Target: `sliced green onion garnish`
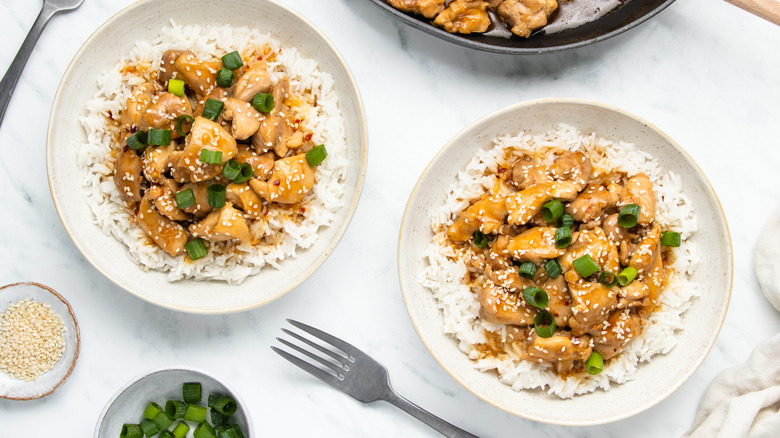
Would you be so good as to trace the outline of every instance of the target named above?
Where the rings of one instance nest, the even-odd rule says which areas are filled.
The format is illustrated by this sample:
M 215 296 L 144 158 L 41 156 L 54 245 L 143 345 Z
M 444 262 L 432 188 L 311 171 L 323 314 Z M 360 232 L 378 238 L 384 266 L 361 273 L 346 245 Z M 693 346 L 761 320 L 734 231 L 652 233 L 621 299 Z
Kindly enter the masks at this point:
M 590 374 L 595 375 L 600 373 L 603 369 L 603 358 L 600 353 L 593 351 L 587 360 L 585 365 L 586 367 L 586 371 Z
M 306 153 L 306 158 L 310 166 L 315 166 L 321 163 L 327 156 L 327 152 L 323 144 L 314 147 Z
M 556 230 L 555 237 L 555 243 L 557 248 L 565 248 L 569 246 L 572 242 L 572 238 L 571 229 L 568 227 L 561 227 Z
M 530 262 L 523 262 L 519 268 L 519 274 L 525 278 L 532 279 L 536 273 L 537 267 L 534 263 Z
M 234 159 L 230 159 L 223 168 L 223 175 L 228 179 L 232 181 L 241 174 L 241 167 L 239 163 Z
M 197 238 L 190 241 L 185 244 L 185 249 L 189 256 L 192 261 L 199 259 L 207 255 L 208 252 L 202 239 L 201 238 Z
M 182 391 L 183 399 L 185 403 L 196 403 L 201 401 L 202 397 L 202 387 L 201 383 L 197 382 L 187 382 L 182 385 Z
M 146 437 L 151 437 L 159 433 L 159 429 L 155 423 L 150 419 L 145 418 L 141 421 L 140 426 L 143 432 Z
M 481 231 L 477 230 L 473 235 L 473 241 L 474 245 L 478 248 L 483 249 L 487 247 L 488 241 L 487 236 L 483 233 Z
M 545 263 L 544 267 L 547 274 L 551 279 L 555 279 L 562 273 L 562 269 L 559 263 L 554 258 Z
M 224 185 L 218 184 L 214 184 L 209 186 L 207 190 L 208 196 L 208 201 L 211 206 L 215 208 L 221 208 L 225 205 L 226 199 L 226 189 Z
M 187 408 L 187 404 L 181 401 L 171 400 L 172 401 L 167 401 L 165 407 L 165 411 L 168 416 L 172 418 L 183 418 L 185 412 Z
M 214 425 L 216 426 L 220 426 L 225 425 L 228 423 L 229 417 L 217 411 L 212 409 L 210 412 L 211 416 L 211 420 Z
M 549 298 L 546 292 L 540 288 L 534 287 L 526 287 L 523 291 L 523 297 L 527 304 L 542 309 L 546 307 L 548 303 Z
M 252 100 L 252 106 L 259 112 L 263 113 L 267 113 L 271 112 L 274 106 L 274 99 L 272 94 L 266 93 L 257 93 Z
M 201 149 L 200 157 L 200 161 L 206 164 L 221 164 L 222 158 L 222 152 L 217 150 L 217 151 L 203 148 L 205 149 Z
M 624 287 L 631 283 L 636 277 L 638 273 L 637 269 L 633 267 L 627 267 L 620 272 L 618 276 L 618 284 L 622 287 Z
M 558 218 L 557 225 L 560 227 L 567 227 L 572 228 L 574 224 L 574 220 L 572 216 L 567 214 L 565 214 Z
M 247 181 L 253 177 L 254 173 L 252 166 L 248 163 L 242 163 L 240 166 L 240 175 L 233 179 L 233 182 L 237 184 L 241 184 Z
M 147 146 L 148 142 L 148 134 L 144 131 L 138 131 L 128 137 L 127 142 L 128 147 L 133 150 L 139 150 Z
M 189 432 L 190 426 L 185 423 L 184 421 L 180 421 L 174 428 L 172 432 L 173 436 L 176 438 L 182 438 L 186 437 L 188 430 Z
M 217 434 L 218 432 L 217 438 L 239 438 L 244 435 L 239 432 L 241 431 L 234 428 L 238 425 L 233 425 L 227 426 L 217 428 Z
M 551 312 L 545 310 L 541 310 L 534 318 L 534 326 L 536 332 L 539 337 L 546 338 L 551 337 L 554 333 L 556 329 L 555 319 Z
M 183 80 L 173 79 L 168 80 L 168 92 L 169 92 L 180 97 L 183 97 L 185 93 L 185 83 Z
M 158 438 L 175 438 L 175 435 L 169 430 L 165 430 L 161 432 Z
M 203 422 L 205 420 L 207 412 L 207 408 L 205 407 L 194 404 L 188 404 L 185 414 L 183 418 L 187 421 L 199 422 Z
M 209 98 L 205 102 L 202 114 L 203 117 L 216 122 L 218 119 L 224 107 L 224 103 L 222 101 Z
M 626 228 L 631 228 L 637 225 L 638 220 L 640 213 L 640 206 L 636 204 L 629 204 L 622 207 L 618 217 L 618 223 L 621 227 Z
M 237 69 L 243 66 L 244 64 L 240 55 L 236 50 L 232 52 L 228 53 L 222 57 L 222 61 L 225 68 L 232 71 Z
M 546 203 L 542 206 L 542 213 L 543 217 L 546 222 L 552 222 L 562 216 L 564 212 L 564 207 L 560 200 L 555 199 L 550 201 Z
M 160 412 L 153 420 L 154 424 L 158 427 L 159 430 L 167 430 L 175 420 L 169 416 L 164 412 Z
M 203 421 L 197 425 L 193 432 L 193 438 L 215 438 L 216 436 L 213 427 L 205 421 Z
M 574 260 L 572 264 L 576 271 L 584 278 L 588 277 L 599 271 L 600 269 L 599 265 L 595 262 L 589 254 L 587 254 Z
M 608 287 L 615 286 L 618 282 L 617 277 L 612 273 L 608 271 L 602 271 L 599 275 L 598 279 L 600 283 Z
M 120 438 L 143 438 L 143 434 L 142 430 L 139 425 L 135 424 L 124 424 L 121 429 Z
M 216 81 L 217 85 L 223 88 L 228 88 L 232 85 L 235 78 L 233 71 L 226 68 L 218 70 Z
M 193 117 L 185 114 L 178 117 L 176 121 L 176 126 L 175 124 L 176 131 L 180 136 L 185 137 L 188 135 L 191 130 L 194 119 Z
M 176 193 L 174 196 L 176 204 L 179 209 L 186 209 L 197 204 L 192 189 L 187 189 Z
M 144 417 L 150 420 L 152 420 L 163 410 L 161 406 L 154 402 L 150 402 L 145 409 L 143 413 Z
M 245 437 L 239 425 L 235 424 L 233 424 L 230 428 L 231 430 L 237 438 L 245 438 Z
M 161 145 L 169 145 L 171 141 L 172 130 L 166 129 L 152 129 L 154 128 L 148 130 L 148 144 L 160 146 Z
M 210 407 L 218 412 L 227 416 L 233 415 L 237 410 L 237 404 L 233 398 L 226 396 L 209 396 L 208 405 Z
M 663 231 L 661 238 L 661 244 L 665 246 L 672 247 L 679 247 L 681 244 L 681 234 L 676 232 L 670 231 Z

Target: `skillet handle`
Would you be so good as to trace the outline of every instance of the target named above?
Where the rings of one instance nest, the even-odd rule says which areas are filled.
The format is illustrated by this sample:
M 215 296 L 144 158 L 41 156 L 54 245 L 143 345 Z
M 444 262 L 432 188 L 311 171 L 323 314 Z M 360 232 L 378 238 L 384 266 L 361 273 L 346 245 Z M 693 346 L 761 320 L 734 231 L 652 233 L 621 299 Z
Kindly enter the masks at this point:
M 780 1 L 774 0 L 725 0 L 729 3 L 768 21 L 780 26 Z

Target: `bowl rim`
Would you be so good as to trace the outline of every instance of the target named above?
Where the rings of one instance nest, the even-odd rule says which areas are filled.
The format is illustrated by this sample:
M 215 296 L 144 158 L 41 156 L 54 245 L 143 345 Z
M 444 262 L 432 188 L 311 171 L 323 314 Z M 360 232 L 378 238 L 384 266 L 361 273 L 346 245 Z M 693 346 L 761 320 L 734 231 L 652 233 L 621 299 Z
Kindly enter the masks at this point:
M 457 382 L 471 393 L 491 405 L 511 414 L 530 420 L 548 424 L 571 426 L 588 426 L 610 423 L 625 419 L 645 411 L 663 401 L 680 388 L 699 368 L 711 351 L 723 326 L 727 314 L 733 287 L 733 246 L 726 216 L 721 203 L 711 183 L 702 170 L 685 149 L 655 125 L 634 114 L 614 106 L 586 99 L 554 97 L 526 101 L 510 105 L 491 112 L 470 123 L 451 138 L 434 156 L 421 174 L 412 190 L 403 215 L 399 231 L 397 259 L 399 280 L 402 295 L 407 312 L 418 336 L 437 363 Z M 720 318 L 717 325 L 717 329 L 712 332 L 706 350 L 680 379 L 646 404 L 630 411 L 621 414 L 592 421 L 570 421 L 539 418 L 516 411 L 509 407 L 488 399 L 477 392 L 448 368 L 437 354 L 434 347 L 423 336 L 421 330 L 411 311 L 411 295 L 405 286 L 407 276 L 403 268 L 403 244 L 413 205 L 417 197 L 423 180 L 432 170 L 435 164 L 449 149 L 456 142 L 474 128 L 504 114 L 510 113 L 520 108 L 561 103 L 596 107 L 620 114 L 643 124 L 658 134 L 678 150 L 704 181 L 714 201 L 725 232 L 727 248 L 727 267 L 726 298 L 720 310 Z M 589 394 L 583 394 L 575 397 L 583 397 Z
M 18 282 L 0 286 L 0 293 L 4 289 L 22 285 L 28 285 L 35 286 L 47 291 L 57 298 L 66 306 L 68 313 L 74 324 L 74 332 L 75 336 L 74 347 L 74 356 L 67 371 L 59 381 L 47 392 L 39 395 L 28 397 L 16 397 L 5 395 L 0 395 L 0 398 L 11 400 L 21 401 L 34 400 L 46 397 L 58 389 L 69 377 L 72 373 L 74 369 L 78 359 L 80 351 L 80 329 L 77 319 L 69 302 L 59 293 L 52 288 L 37 282 L 28 281 L 26 282 Z
M 247 426 L 250 434 L 254 434 L 254 429 L 251 415 L 246 403 L 238 392 L 232 387 L 219 378 L 210 373 L 198 368 L 187 366 L 166 366 L 149 370 L 133 377 L 114 393 L 102 409 L 97 421 L 94 434 L 94 438 L 100 438 L 100 428 L 109 410 L 124 393 L 132 386 L 145 378 L 162 372 L 175 371 L 185 371 L 203 375 L 217 382 L 228 390 L 242 408 L 245 417 L 247 421 Z
M 86 53 L 88 48 L 103 31 L 127 14 L 150 3 L 160 2 L 165 0 L 138 0 L 115 13 L 90 34 L 70 61 L 61 78 L 51 106 L 47 129 L 46 148 L 46 169 L 50 195 L 53 201 L 56 212 L 70 240 L 94 269 L 117 286 L 136 297 L 160 307 L 182 312 L 196 314 L 226 314 L 246 311 L 260 307 L 280 298 L 299 286 L 315 272 L 325 261 L 342 239 L 353 217 L 362 194 L 366 171 L 368 154 L 368 134 L 365 110 L 361 94 L 356 81 L 344 58 L 331 41 L 323 32 L 304 16 L 290 7 L 275 0 L 255 0 L 272 4 L 293 16 L 315 33 L 331 51 L 345 71 L 348 88 L 354 92 L 356 104 L 360 117 L 360 139 L 362 146 L 361 161 L 354 199 L 349 206 L 340 207 L 346 209 L 345 221 L 338 227 L 333 239 L 322 254 L 300 275 L 288 287 L 281 289 L 274 295 L 250 304 L 225 308 L 202 308 L 194 309 L 161 301 L 142 294 L 120 283 L 109 275 L 93 258 L 89 257 L 82 242 L 75 240 L 74 234 L 65 217 L 62 206 L 59 202 L 53 176 L 54 162 L 53 153 L 55 141 L 51 135 L 56 116 L 55 109 L 60 105 L 65 83 L 69 78 L 75 65 Z M 184 279 L 178 281 L 196 281 L 189 279 Z M 336 228 L 337 223 L 328 226 Z M 249 277 L 256 277 L 259 273 Z M 113 239 L 113 236 L 105 236 Z

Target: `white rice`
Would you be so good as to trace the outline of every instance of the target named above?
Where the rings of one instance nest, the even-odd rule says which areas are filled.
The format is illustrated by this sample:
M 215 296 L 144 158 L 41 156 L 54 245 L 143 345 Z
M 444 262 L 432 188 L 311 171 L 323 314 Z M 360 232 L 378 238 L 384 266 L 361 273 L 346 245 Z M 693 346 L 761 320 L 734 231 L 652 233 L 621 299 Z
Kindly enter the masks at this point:
M 494 140 L 495 146 L 487 150 L 479 150 L 464 171 L 458 173 L 457 180 L 449 190 L 445 204 L 436 211 L 431 224 L 435 234 L 434 240 L 423 255 L 429 264 L 418 280 L 433 293 L 439 308 L 443 312 L 444 332 L 454 337 L 459 343 L 459 348 L 474 361 L 474 368 L 484 372 L 496 371 L 500 380 L 515 390 L 539 388 L 564 399 L 628 381 L 639 365 L 657 354 L 665 354 L 675 347 L 677 332 L 683 328 L 682 316 L 700 293 L 697 285 L 688 279 L 698 260 L 695 245 L 686 239 L 697 230 L 697 223 L 691 203 L 684 193 L 679 177 L 671 172 L 664 173 L 655 159 L 632 144 L 607 140 L 594 134 L 586 135 L 567 125 L 561 124 L 557 130 L 538 135 L 521 132 L 515 136 L 500 137 Z M 594 173 L 620 171 L 632 176 L 641 172 L 646 173 L 654 184 L 654 191 L 657 199 L 655 220 L 665 229 L 681 232 L 683 240 L 682 245 L 674 250 L 675 261 L 671 266 L 669 281 L 660 298 L 658 307 L 650 316 L 641 333 L 616 357 L 608 361 L 602 373 L 595 375 L 580 373 L 562 379 L 553 370 L 552 365 L 522 360 L 517 352 L 508 351 L 500 357 L 492 356 L 480 359 L 474 344 L 486 343 L 485 330 L 506 336 L 505 325 L 488 323 L 478 319 L 479 305 L 476 296 L 463 281 L 468 271 L 465 261 L 474 253 L 469 249 L 455 250 L 447 243 L 446 229 L 471 202 L 489 191 L 496 182 L 495 173 L 499 164 L 512 154 L 542 156 L 545 163 L 552 163 L 554 149 L 583 151 L 593 162 Z
M 171 20 L 171 26 L 163 29 L 154 41 L 141 41 L 109 71 L 97 79 L 99 90 L 87 105 L 87 114 L 79 119 L 87 134 L 87 142 L 78 148 L 78 163 L 84 174 L 83 182 L 86 200 L 95 217 L 95 222 L 106 235 L 112 235 L 128 247 L 130 258 L 144 268 L 166 272 L 169 280 L 198 279 L 224 280 L 231 284 L 238 284 L 267 266 L 278 268 L 281 261 L 289 257 L 295 257 L 297 249 L 310 247 L 318 237 L 317 230 L 334 222 L 336 211 L 341 208 L 347 167 L 345 125 L 339 108 L 332 75 L 319 70 L 317 63 L 300 55 L 294 47 L 283 47 L 271 37 L 245 27 L 217 26 L 180 26 Z M 258 235 L 265 234 L 260 244 L 239 246 L 231 242 L 211 243 L 207 256 L 192 263 L 185 256 L 171 257 L 152 242 L 138 225 L 113 181 L 114 157 L 111 150 L 122 146 L 114 142 L 120 130 L 106 119 L 109 113 L 117 118 L 133 88 L 147 80 L 141 73 L 122 73 L 121 69 L 127 65 L 148 67 L 148 71 L 158 71 L 163 53 L 169 49 L 190 50 L 203 60 L 236 50 L 242 52 L 249 47 L 269 47 L 276 57 L 268 63 L 269 75 L 275 84 L 283 74 L 289 78 L 291 94 L 311 94 L 317 105 L 295 108 L 303 126 L 313 134 L 312 143 L 326 145 L 328 158 L 315 169 L 316 185 L 303 201 L 305 212 L 302 219 L 294 220 L 281 208 L 271 208 L 266 220 L 256 222 L 251 231 Z

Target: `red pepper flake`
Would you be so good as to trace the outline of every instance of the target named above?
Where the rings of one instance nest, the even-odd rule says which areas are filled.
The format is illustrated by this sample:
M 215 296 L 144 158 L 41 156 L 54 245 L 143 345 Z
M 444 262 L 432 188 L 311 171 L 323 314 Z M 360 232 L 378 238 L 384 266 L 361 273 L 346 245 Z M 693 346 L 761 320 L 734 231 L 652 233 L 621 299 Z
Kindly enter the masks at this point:
M 108 113 L 109 117 L 113 119 L 113 114 L 111 110 L 108 110 Z
M 300 211 L 302 212 L 300 213 L 304 213 L 306 212 L 306 208 L 305 207 L 301 207 Z
M 313 133 L 309 133 L 305 136 L 305 140 L 308 141 L 310 141 L 312 139 L 313 135 Z
M 502 173 L 506 172 L 507 169 L 502 167 L 499 167 L 497 170 L 498 173 Z
M 276 180 L 272 183 L 276 186 L 280 186 L 280 180 Z
M 257 59 L 259 61 L 260 61 L 264 58 L 262 56 L 258 56 Z
M 125 144 L 122 149 L 123 152 L 127 152 L 129 150 L 129 146 L 126 144 Z
M 295 122 L 294 123 L 298 124 L 302 121 L 299 119 L 295 119 Z

